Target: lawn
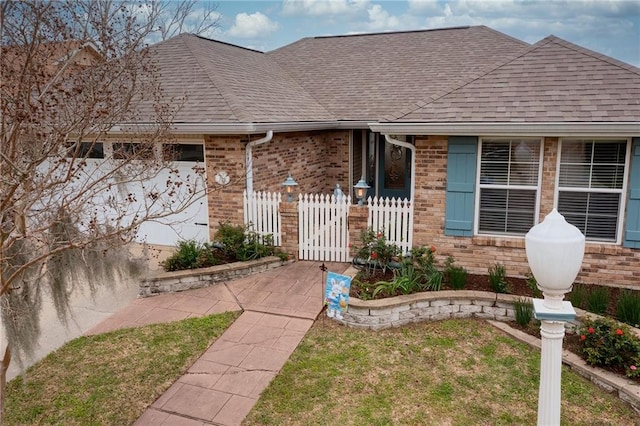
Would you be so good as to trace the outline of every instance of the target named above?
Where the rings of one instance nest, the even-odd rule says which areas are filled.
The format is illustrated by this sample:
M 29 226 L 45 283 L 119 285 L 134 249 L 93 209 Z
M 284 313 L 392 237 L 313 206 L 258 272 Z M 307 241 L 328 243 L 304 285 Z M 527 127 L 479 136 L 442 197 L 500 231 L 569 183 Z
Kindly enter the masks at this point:
M 123 425 L 132 424 L 154 400 L 185 372 L 216 338 L 220 336 L 240 313 L 232 312 L 205 317 L 187 319 L 182 321 L 121 330 L 90 337 L 81 337 L 68 343 L 27 370 L 26 381 L 20 376 L 8 383 L 5 419 L 6 425 L 45 424 L 76 425 Z
M 349 329 L 330 321 L 317 321 L 280 373 L 265 391 L 244 424 L 251 425 L 501 425 L 536 424 L 539 375 L 539 351 L 513 339 L 481 320 L 467 319 L 418 324 L 379 331 Z M 562 425 L 640 425 L 640 420 L 629 406 L 565 368 L 562 378 Z

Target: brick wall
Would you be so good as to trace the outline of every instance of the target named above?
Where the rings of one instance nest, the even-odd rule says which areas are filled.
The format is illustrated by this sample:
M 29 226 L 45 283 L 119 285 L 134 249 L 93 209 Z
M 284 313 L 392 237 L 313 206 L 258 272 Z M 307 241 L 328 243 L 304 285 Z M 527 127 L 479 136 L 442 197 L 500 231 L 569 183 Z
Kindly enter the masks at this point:
M 523 277 L 528 271 L 523 238 L 477 236 L 473 237 L 444 237 L 447 150 L 447 136 L 417 136 L 415 140 L 417 172 L 415 178 L 416 192 L 414 226 L 414 245 L 436 245 L 438 261 L 443 262 L 450 254 L 473 274 L 487 274 L 487 268 L 497 262 L 504 264 L 509 276 Z M 282 183 L 290 172 L 299 185 L 295 193 L 331 193 L 336 183 L 340 183 L 346 193 L 349 187 L 349 130 L 275 134 L 272 141 L 253 148 L 254 190 L 282 191 Z M 211 191 L 209 197 L 210 225 L 212 236 L 222 219 L 242 224 L 243 216 L 242 193 L 245 188 L 245 146 L 249 139 L 246 135 L 205 137 L 205 150 L 208 184 Z M 627 249 L 616 245 L 587 243 L 582 271 L 577 281 L 588 283 L 640 286 L 640 250 Z M 540 206 L 540 220 L 553 208 L 558 142 L 558 138 L 545 138 L 543 152 L 542 188 Z M 232 177 L 231 183 L 221 189 L 214 181 L 215 174 L 223 169 Z M 251 136 L 252 141 L 260 136 Z M 360 232 L 350 230 L 354 235 Z
M 234 224 L 243 224 L 243 209 L 242 194 L 246 186 L 245 163 L 245 147 L 247 135 L 231 135 L 229 136 L 205 136 L 205 156 L 207 179 L 210 236 L 212 240 L 218 228 L 219 223 L 227 220 Z M 228 185 L 222 186 L 217 184 L 214 179 L 216 174 L 222 171 L 226 172 L 231 179 Z
M 349 131 L 318 131 L 320 132 L 276 133 L 271 141 L 253 148 L 253 182 L 255 191 L 283 191 L 282 184 L 290 172 L 297 184 L 296 193 L 332 193 L 336 183 L 340 183 L 341 187 L 348 187 L 349 163 Z
M 503 263 L 509 276 L 523 277 L 529 270 L 525 255 L 523 238 L 477 236 L 473 237 L 452 237 L 444 236 L 447 136 L 417 136 L 416 141 L 416 187 L 414 245 L 436 245 L 438 260 L 444 261 L 448 255 L 454 256 L 456 262 L 468 269 L 470 273 L 487 275 L 487 268 L 497 262 Z M 640 250 L 627 249 L 618 245 L 587 243 L 582 270 L 576 281 L 593 284 L 633 286 L 640 286 Z M 544 157 L 540 209 L 540 221 L 553 208 L 558 142 L 558 138 L 545 138 L 543 152 Z
M 290 173 L 298 185 L 295 189 L 295 194 L 304 193 L 332 193 L 338 182 L 346 193 L 349 187 L 349 144 L 350 132 L 346 130 L 328 131 L 285 133 L 276 133 L 270 142 L 253 147 L 253 187 L 255 191 L 284 192 L 282 184 Z M 243 224 L 243 209 L 242 194 L 246 187 L 246 144 L 250 141 L 257 140 L 265 135 L 228 135 L 223 136 L 205 136 L 205 157 L 209 195 L 208 199 L 210 226 L 210 234 L 212 238 L 218 227 L 219 222 L 227 220 L 235 224 Z M 221 186 L 214 181 L 216 173 L 224 170 L 231 178 L 229 185 Z

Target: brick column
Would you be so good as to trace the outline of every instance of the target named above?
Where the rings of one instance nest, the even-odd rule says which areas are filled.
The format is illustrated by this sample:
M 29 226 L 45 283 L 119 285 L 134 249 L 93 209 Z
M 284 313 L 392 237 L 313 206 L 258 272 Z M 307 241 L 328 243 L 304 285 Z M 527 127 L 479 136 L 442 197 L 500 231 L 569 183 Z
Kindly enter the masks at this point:
M 288 254 L 292 255 L 294 259 L 298 259 L 299 246 L 298 227 L 299 229 L 298 218 L 298 202 L 288 202 L 284 201 L 280 203 L 280 211 L 282 223 L 281 224 L 281 249 Z
M 351 246 L 349 252 L 350 257 L 354 257 L 360 245 L 360 239 L 362 232 L 366 231 L 368 223 L 368 208 L 365 206 L 350 205 L 349 210 L 348 222 L 349 234 L 349 239 Z

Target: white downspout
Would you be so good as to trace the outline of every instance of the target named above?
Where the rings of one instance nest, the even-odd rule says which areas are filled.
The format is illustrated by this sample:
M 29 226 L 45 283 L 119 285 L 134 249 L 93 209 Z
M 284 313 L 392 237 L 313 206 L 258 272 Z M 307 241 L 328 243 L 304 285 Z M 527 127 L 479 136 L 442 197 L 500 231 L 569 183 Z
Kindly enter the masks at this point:
M 389 135 L 385 134 L 385 139 L 388 143 L 406 148 L 410 150 L 412 155 L 411 156 L 411 178 L 410 197 L 410 201 L 413 205 L 415 193 L 415 161 L 416 163 L 415 146 L 407 142 L 391 138 Z
M 249 142 L 246 147 L 246 188 L 247 194 L 253 193 L 253 181 L 252 158 L 252 147 L 271 141 L 273 137 L 273 131 L 269 130 L 263 138 L 253 141 Z

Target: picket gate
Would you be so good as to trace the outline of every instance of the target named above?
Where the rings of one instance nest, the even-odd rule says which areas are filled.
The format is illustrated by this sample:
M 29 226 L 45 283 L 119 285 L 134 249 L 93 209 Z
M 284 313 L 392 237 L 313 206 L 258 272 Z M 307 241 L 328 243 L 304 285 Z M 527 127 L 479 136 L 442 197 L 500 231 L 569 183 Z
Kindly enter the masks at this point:
M 310 260 L 340 262 L 347 262 L 351 260 L 349 254 L 348 213 L 351 202 L 351 196 L 339 196 L 319 194 L 300 194 L 298 198 L 299 236 L 299 260 Z
M 281 216 L 279 210 L 279 206 L 282 198 L 281 193 L 277 192 L 271 193 L 262 191 L 249 193 L 245 190 L 243 194 L 244 206 L 244 223 L 253 231 L 262 236 L 272 235 L 274 246 L 281 246 Z
M 406 199 L 369 197 L 367 203 L 369 211 L 368 220 L 368 226 L 375 231 L 384 232 L 385 237 L 389 243 L 393 243 L 401 248 L 403 255 L 408 253 L 412 247 L 413 225 L 413 203 Z

